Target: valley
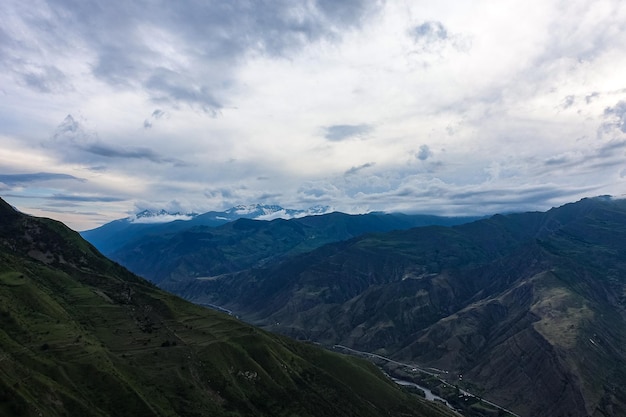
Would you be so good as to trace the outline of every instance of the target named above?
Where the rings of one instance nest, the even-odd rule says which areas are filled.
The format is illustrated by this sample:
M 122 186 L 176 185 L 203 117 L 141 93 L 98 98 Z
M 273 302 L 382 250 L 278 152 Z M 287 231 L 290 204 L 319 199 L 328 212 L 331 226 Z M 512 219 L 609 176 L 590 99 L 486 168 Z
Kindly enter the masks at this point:
M 283 250 L 281 238 L 304 229 L 286 221 L 257 224 L 254 220 L 236 221 L 224 227 L 230 240 L 217 240 L 208 233 L 226 233 L 207 229 L 195 232 L 194 243 L 179 246 L 184 259 L 203 258 L 207 265 L 226 258 L 233 264 L 214 273 L 194 270 L 195 262 L 181 261 L 183 274 L 155 283 L 192 301 L 221 307 L 248 322 L 294 338 L 330 346 L 337 345 L 390 358 L 398 362 L 449 370 L 451 375 L 463 375 L 463 382 L 489 401 L 522 416 L 617 416 L 626 411 L 626 354 L 621 347 L 626 343 L 625 307 L 626 295 L 626 205 L 624 201 L 598 196 L 547 211 L 504 215 L 451 226 L 436 225 L 355 235 L 304 250 Z M 162 251 L 166 242 L 177 242 L 183 233 L 149 240 L 118 256 L 132 258 L 139 247 L 142 260 Z M 246 261 L 245 256 L 225 257 L 232 248 L 244 248 L 240 252 L 262 256 Z M 263 248 L 276 248 L 278 256 L 267 258 Z M 195 275 L 212 279 L 189 279 Z
M 0 416 L 42 416 L 202 416 L 385 416 L 445 417 L 453 415 L 443 407 L 402 390 L 369 362 L 331 352 L 250 326 L 228 315 L 192 304 L 166 292 L 107 259 L 77 234 L 56 221 L 23 215 L 0 199 Z
M 626 0 L 527 1 L 247 0 L 0 0 L 0 417 L 626 417 L 626 6 Z

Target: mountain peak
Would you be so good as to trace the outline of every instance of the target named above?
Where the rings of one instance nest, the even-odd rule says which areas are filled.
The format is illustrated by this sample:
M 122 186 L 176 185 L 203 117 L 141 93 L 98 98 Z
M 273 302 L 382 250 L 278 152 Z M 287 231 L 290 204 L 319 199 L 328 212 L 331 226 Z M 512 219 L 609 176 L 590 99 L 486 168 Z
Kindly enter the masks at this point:
M 128 218 L 128 221 L 132 223 L 164 223 L 179 220 L 190 220 L 197 216 L 197 213 L 183 213 L 179 211 L 168 211 L 164 209 L 156 210 L 146 209 Z
M 20 213 L 20 212 L 0 197 L 0 218 L 5 219 L 11 219 L 17 217 Z
M 244 205 L 239 205 L 231 208 L 223 212 L 233 220 L 240 217 L 261 220 L 272 220 L 278 218 L 288 219 L 296 217 L 302 217 L 307 215 L 324 214 L 330 211 L 330 206 L 316 206 L 307 210 L 293 209 L 286 209 L 279 205 L 267 205 L 256 203 L 258 204 Z

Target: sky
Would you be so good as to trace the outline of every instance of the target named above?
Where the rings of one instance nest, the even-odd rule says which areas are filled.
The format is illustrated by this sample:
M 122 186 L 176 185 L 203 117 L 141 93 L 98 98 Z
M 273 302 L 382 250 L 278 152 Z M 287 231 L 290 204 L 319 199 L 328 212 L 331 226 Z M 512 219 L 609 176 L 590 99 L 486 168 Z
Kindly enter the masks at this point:
M 160 0 L 2 0 L 0 10 L 0 196 L 23 212 L 58 219 L 77 231 L 88 229 L 148 208 L 192 213 L 226 209 L 239 204 L 275 204 L 299 210 L 321 205 L 349 213 L 377 211 L 455 215 L 475 215 L 547 209 L 591 195 L 625 196 L 626 174 L 626 3 L 621 0 L 442 0 L 436 1 L 312 0 L 182 1 Z

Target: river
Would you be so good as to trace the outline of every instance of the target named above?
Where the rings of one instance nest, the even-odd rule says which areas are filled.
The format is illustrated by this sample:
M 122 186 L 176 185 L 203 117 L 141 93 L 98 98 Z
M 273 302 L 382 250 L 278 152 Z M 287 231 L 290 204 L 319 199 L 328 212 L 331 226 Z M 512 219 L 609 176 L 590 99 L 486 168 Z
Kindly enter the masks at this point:
M 412 382 L 395 378 L 392 378 L 393 381 L 399 385 L 415 387 L 421 390 L 425 393 L 425 398 L 430 401 L 438 401 L 444 404 L 449 408 L 456 411 L 445 399 L 436 395 L 429 389 Z

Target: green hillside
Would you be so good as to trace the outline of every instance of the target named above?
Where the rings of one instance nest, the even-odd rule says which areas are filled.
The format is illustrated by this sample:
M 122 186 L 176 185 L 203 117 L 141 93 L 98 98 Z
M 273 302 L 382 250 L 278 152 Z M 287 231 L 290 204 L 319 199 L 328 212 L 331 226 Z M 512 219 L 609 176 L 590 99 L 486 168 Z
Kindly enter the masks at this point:
M 367 362 L 329 352 L 254 328 L 226 315 L 201 308 L 168 294 L 106 259 L 76 234 L 58 222 L 21 215 L 0 199 L 0 415 L 9 416 L 289 416 L 447 416 L 446 410 L 401 390 Z

